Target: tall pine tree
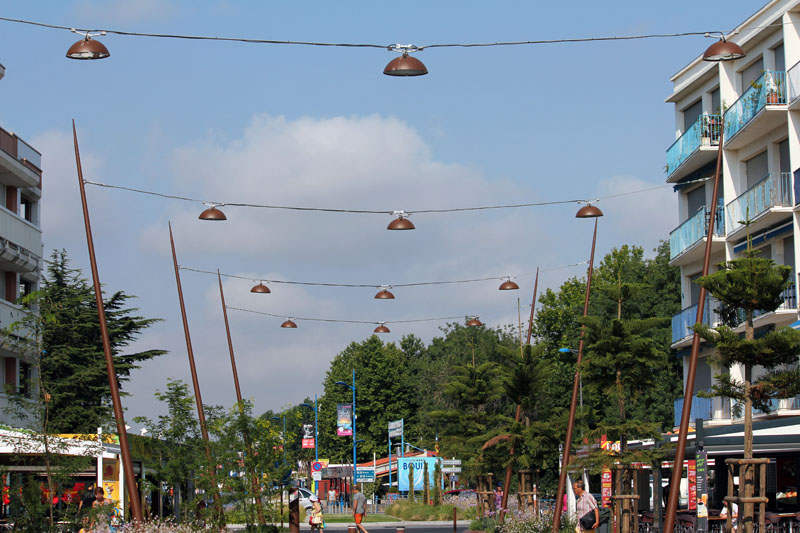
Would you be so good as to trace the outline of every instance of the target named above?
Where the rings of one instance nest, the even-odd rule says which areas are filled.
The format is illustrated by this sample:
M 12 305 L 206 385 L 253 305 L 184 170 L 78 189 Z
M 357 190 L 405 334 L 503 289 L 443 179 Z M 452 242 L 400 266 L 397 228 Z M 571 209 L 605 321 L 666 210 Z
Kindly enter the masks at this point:
M 51 420 L 51 431 L 69 433 L 94 433 L 97 427 L 106 425 L 111 419 L 110 392 L 101 338 L 95 297 L 93 289 L 79 270 L 70 268 L 66 250 L 52 252 L 42 284 L 38 303 L 41 326 L 41 381 L 51 395 L 50 411 L 59 414 Z M 118 290 L 104 301 L 111 346 L 120 389 L 140 363 L 166 353 L 157 349 L 128 353 L 122 351 L 149 326 L 160 319 L 145 318 L 136 314 L 137 309 L 125 307 L 132 296 Z

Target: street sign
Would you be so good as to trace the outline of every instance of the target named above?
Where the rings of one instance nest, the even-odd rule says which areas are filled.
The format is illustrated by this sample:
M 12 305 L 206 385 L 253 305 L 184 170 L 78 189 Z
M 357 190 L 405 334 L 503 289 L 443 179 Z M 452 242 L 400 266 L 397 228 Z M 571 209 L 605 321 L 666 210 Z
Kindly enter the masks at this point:
M 440 470 L 444 473 L 460 473 L 462 470 L 460 466 L 447 466 L 449 467 L 444 467 Z
M 323 469 L 323 465 L 322 463 L 318 461 L 314 461 L 311 465 L 312 473 L 321 472 Z
M 388 424 L 388 436 L 389 438 L 402 436 L 403 432 L 403 428 L 404 418 L 396 421 L 390 421 Z
M 444 466 L 460 466 L 462 463 L 460 459 L 442 459 L 441 463 L 443 467 Z
M 315 481 L 321 481 L 322 479 L 322 473 L 321 471 L 319 472 L 312 472 L 312 479 Z
M 356 482 L 375 482 L 375 469 L 370 467 L 359 467 L 356 471 Z

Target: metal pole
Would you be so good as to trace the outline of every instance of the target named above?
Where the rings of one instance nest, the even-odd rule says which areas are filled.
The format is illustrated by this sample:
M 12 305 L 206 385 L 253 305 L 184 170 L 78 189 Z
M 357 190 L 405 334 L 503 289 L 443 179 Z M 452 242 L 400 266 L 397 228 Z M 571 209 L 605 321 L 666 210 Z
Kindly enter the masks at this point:
M 681 477 L 682 479 L 683 464 L 694 389 L 700 342 L 700 338 L 696 330 L 693 335 L 688 372 L 686 378 L 684 400 L 678 438 L 676 446 L 664 527 L 664 531 L 671 532 L 674 526 L 677 510 Z M 720 127 L 718 151 L 712 196 L 712 206 L 710 210 L 707 231 L 702 276 L 708 275 L 715 222 L 723 149 L 724 115 L 723 113 Z M 706 296 L 706 289 L 701 286 L 697 307 L 696 323 L 702 323 L 703 319 Z
M 225 327 L 231 362 L 237 401 L 239 408 L 240 415 L 244 415 L 244 407 L 242 399 L 234 353 L 228 318 L 220 272 L 217 271 Z M 251 488 L 256 504 L 259 523 L 262 527 L 266 524 L 260 492 L 260 488 L 255 472 L 252 468 L 249 473 L 251 484 Z M 254 457 L 249 437 L 245 430 L 243 436 L 245 443 L 247 452 L 250 458 Z M 284 434 L 285 432 L 285 422 L 284 424 Z
M 356 436 L 356 394 L 355 371 L 355 367 L 352 371 L 352 387 L 353 409 L 353 469 L 353 483 L 355 483 L 357 479 L 356 473 L 357 469 L 356 454 L 357 449 Z M 351 498 L 351 506 L 352 504 L 352 496 Z M 351 489 L 352 492 L 352 486 Z
M 315 460 L 317 463 L 319 459 L 318 456 L 318 450 L 319 446 L 318 435 L 318 419 L 317 400 L 317 396 L 315 393 L 314 415 L 315 413 Z
M 503 492 L 501 500 L 501 509 L 498 511 L 500 522 L 503 523 L 507 507 L 509 489 L 511 481 L 512 469 L 512 462 L 507 465 L 504 479 Z M 518 320 L 520 339 L 520 361 L 524 355 L 522 342 L 521 315 L 520 302 L 518 297 Z M 514 420 L 518 424 L 521 417 L 521 404 L 516 405 Z M 509 456 L 512 461 L 515 454 L 515 449 L 513 445 L 509 448 Z M 535 302 L 536 288 L 534 291 L 534 302 L 532 306 L 530 324 L 532 324 Z M 538 281 L 538 270 L 537 272 L 537 283 Z M 529 336 L 530 334 L 530 325 L 529 327 Z
M 173 235 L 171 223 L 168 223 L 171 247 L 178 294 L 181 314 L 189 362 L 190 370 L 198 415 L 198 419 L 204 444 L 205 452 L 208 463 L 208 468 L 214 469 L 214 463 L 212 459 L 209 442 L 209 438 L 200 389 L 195 363 L 192 344 L 188 324 L 183 294 Z M 212 486 L 212 493 L 218 520 L 224 521 L 224 515 L 216 488 Z M 215 485 L 212 476 L 212 485 Z
M 584 344 L 585 326 L 582 325 L 576 365 L 576 369 L 573 381 L 573 388 L 565 440 L 560 475 L 553 520 L 553 533 L 559 533 L 563 501 L 572 440 L 580 381 L 580 367 L 582 360 Z M 587 316 L 592 278 L 598 221 L 595 217 L 595 222 L 588 270 L 584 304 L 583 317 Z
M 97 307 L 100 332 L 106 364 L 113 409 L 115 417 L 120 445 L 124 471 L 125 484 L 131 504 L 131 513 L 135 522 L 143 522 L 143 517 L 138 488 L 134 473 L 130 449 L 125 426 L 124 415 L 120 397 L 104 307 L 101 285 L 97 266 L 92 233 L 78 144 L 75 123 L 74 119 L 72 124 L 77 171 L 88 249 Z
M 537 267 L 534 286 L 530 317 L 526 344 L 530 344 L 532 333 L 532 325 L 534 317 L 535 308 L 537 296 L 538 286 L 539 268 Z
M 391 437 L 389 437 L 388 440 L 388 444 L 389 444 L 388 448 L 389 468 L 389 487 L 391 490 L 392 484 L 392 473 L 391 469 L 392 465 L 391 448 L 392 443 L 391 442 Z

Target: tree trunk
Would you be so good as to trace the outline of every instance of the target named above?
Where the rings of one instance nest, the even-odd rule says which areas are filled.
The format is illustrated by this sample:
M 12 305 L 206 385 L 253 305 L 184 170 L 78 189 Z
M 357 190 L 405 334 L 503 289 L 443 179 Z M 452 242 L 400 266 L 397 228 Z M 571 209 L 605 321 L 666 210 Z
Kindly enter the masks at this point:
M 744 459 L 753 459 L 752 395 L 752 365 L 746 364 L 744 370 L 744 394 L 745 398 L 744 413 Z M 748 498 L 753 496 L 754 490 L 754 469 L 753 465 L 742 465 L 739 472 L 740 484 L 740 495 Z M 743 520 L 744 533 L 752 533 L 753 527 L 754 504 L 746 503 L 741 506 L 739 520 Z M 748 309 L 746 319 L 745 336 L 746 340 L 754 340 L 753 311 Z M 741 471 L 743 466 L 745 470 L 743 476 Z

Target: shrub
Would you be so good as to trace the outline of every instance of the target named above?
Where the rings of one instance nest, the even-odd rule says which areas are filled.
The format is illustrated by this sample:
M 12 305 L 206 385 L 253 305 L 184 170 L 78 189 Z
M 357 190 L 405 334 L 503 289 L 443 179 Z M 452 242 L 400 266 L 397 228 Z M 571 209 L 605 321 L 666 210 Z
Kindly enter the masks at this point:
M 533 513 L 526 513 L 516 514 L 510 513 L 506 515 L 505 523 L 499 527 L 500 533 L 550 533 L 552 530 L 553 514 L 549 512 L 545 512 L 540 515 Z M 560 533 L 574 533 L 576 526 L 576 521 L 571 519 L 567 516 L 563 514 L 560 526 Z

